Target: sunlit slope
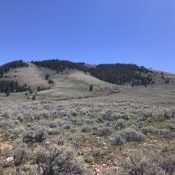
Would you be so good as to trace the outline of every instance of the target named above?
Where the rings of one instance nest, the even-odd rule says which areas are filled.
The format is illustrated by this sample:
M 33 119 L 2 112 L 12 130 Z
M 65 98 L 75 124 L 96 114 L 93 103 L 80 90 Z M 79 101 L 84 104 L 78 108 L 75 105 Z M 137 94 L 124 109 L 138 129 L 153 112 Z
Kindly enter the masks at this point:
M 10 71 L 4 75 L 3 79 L 6 80 L 10 80 L 17 81 L 19 85 L 23 86 L 25 83 L 29 88 L 29 86 L 36 91 L 37 88 L 39 87 L 43 89 L 50 89 L 48 90 L 42 91 L 37 94 L 39 95 L 49 95 L 59 97 L 75 97 L 94 96 L 112 94 L 110 93 L 118 92 L 119 88 L 115 85 L 102 81 L 92 76 L 88 73 L 86 73 L 76 70 L 71 70 L 67 69 L 62 72 L 58 73 L 57 72 L 47 68 L 37 66 L 31 63 L 27 63 L 30 65 L 28 67 L 24 67 L 20 68 L 10 69 Z M 93 87 L 93 91 L 91 92 L 90 93 L 89 88 L 92 83 Z M 55 83 L 49 85 L 48 81 L 51 80 Z M 46 81 L 46 75 L 49 75 L 49 77 Z
M 118 86 L 113 84 L 107 83 L 96 78 L 91 76 L 90 74 L 86 74 L 83 72 L 75 70 L 68 70 L 70 71 L 65 71 L 62 73 L 55 74 L 50 76 L 50 77 L 54 82 L 54 84 L 51 90 L 41 92 L 40 94 L 45 94 L 47 93 L 48 95 L 62 97 L 77 97 L 75 96 L 81 97 L 90 96 L 107 95 L 109 94 L 118 92 L 119 90 Z M 93 91 L 91 92 L 90 93 L 89 88 L 92 83 L 93 87 Z
M 155 82 L 154 86 L 155 85 L 160 86 L 164 86 L 169 85 L 174 86 L 175 84 L 175 74 L 170 73 L 161 71 L 153 71 L 152 76 L 152 77 Z
M 25 83 L 26 84 L 32 88 L 35 88 L 39 86 L 45 88 L 49 87 L 49 85 L 47 81 L 45 79 L 45 75 L 48 71 L 49 73 L 52 72 L 44 68 L 41 69 L 34 65 L 35 64 L 28 63 L 29 65 L 29 67 L 24 67 L 20 68 L 12 69 L 7 73 L 5 74 L 3 79 L 8 80 L 12 80 L 17 81 L 22 87 Z

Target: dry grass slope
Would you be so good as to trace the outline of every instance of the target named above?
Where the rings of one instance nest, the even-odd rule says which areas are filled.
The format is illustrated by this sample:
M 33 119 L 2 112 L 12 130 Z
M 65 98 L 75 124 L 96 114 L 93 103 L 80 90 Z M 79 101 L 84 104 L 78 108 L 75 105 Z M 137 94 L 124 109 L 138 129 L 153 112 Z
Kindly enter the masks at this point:
M 91 96 L 107 95 L 119 91 L 119 87 L 106 82 L 104 82 L 90 75 L 80 71 L 76 70 L 66 70 L 62 73 L 56 73 L 56 71 L 53 71 L 49 69 L 41 67 L 37 67 L 37 66 L 31 63 L 28 63 L 29 67 L 20 68 L 14 69 L 12 69 L 6 74 L 4 76 L 6 80 L 13 80 L 17 81 L 21 85 L 27 84 L 27 86 L 29 86 L 33 89 L 38 89 L 36 88 L 40 86 L 42 89 L 49 88 L 50 89 L 39 93 L 38 94 L 38 98 L 44 98 L 45 95 L 52 97 L 65 98 L 79 98 Z M 49 85 L 48 80 L 45 80 L 46 73 L 47 75 L 48 73 L 50 79 L 54 81 L 54 85 Z M 89 92 L 89 87 L 92 83 L 94 87 L 93 92 Z
M 46 80 L 45 79 L 45 74 L 43 69 L 40 69 L 36 66 L 30 63 L 28 63 L 29 65 L 29 67 L 19 68 L 15 69 L 11 69 L 10 72 L 9 72 L 3 76 L 7 76 L 7 79 L 12 80 L 19 81 L 17 82 L 21 85 L 27 84 L 27 85 L 32 87 L 33 88 L 37 87 L 38 86 L 45 87 L 49 87 L 49 86 Z

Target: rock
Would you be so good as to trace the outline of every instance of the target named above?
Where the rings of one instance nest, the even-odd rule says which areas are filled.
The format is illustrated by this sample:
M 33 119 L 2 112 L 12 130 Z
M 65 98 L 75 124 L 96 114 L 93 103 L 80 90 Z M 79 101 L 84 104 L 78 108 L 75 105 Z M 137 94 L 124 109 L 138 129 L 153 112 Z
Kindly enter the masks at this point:
M 101 144 L 106 145 L 108 144 L 104 142 Z
M 8 157 L 7 159 L 6 157 L 6 162 L 9 162 L 7 163 L 14 161 L 14 158 L 12 157 Z
M 48 141 L 45 142 L 46 145 L 50 145 L 50 142 Z

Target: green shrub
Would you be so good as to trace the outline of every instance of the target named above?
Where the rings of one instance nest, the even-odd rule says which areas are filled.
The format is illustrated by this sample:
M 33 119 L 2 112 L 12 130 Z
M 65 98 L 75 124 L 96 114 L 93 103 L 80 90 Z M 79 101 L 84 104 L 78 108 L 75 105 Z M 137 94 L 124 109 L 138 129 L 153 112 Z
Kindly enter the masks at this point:
M 169 129 L 156 129 L 152 127 L 144 127 L 143 129 L 142 127 L 142 132 L 147 135 L 150 134 L 155 135 L 160 137 L 164 137 L 165 138 L 170 139 L 175 137 L 175 133 Z
M 104 127 L 100 128 L 97 128 L 97 135 L 100 136 L 107 136 L 112 134 L 112 131 L 110 127 Z
M 100 149 L 96 148 L 92 150 L 92 155 L 95 160 L 103 159 L 105 157 L 105 153 Z
M 116 121 L 120 119 L 127 120 L 129 120 L 129 116 L 125 114 L 116 114 L 112 112 L 114 111 L 108 110 L 110 111 L 106 111 L 104 115 L 102 117 L 103 120 L 113 122 L 111 121 Z
M 13 129 L 9 129 L 8 132 L 8 137 L 11 139 L 17 139 L 20 135 L 22 133 L 26 130 L 25 129 L 21 127 L 17 127 Z
M 132 128 L 128 128 L 124 129 L 119 132 L 118 132 L 113 141 L 113 144 L 117 146 L 118 145 L 122 145 L 127 142 L 139 142 L 144 141 L 145 137 L 144 135 L 138 132 Z
M 84 126 L 81 128 L 81 132 L 87 133 L 85 132 L 89 132 L 93 129 L 89 126 Z
M 42 170 L 44 175 L 84 175 L 86 174 L 85 171 L 84 165 L 80 163 L 79 162 L 74 154 L 72 150 L 68 150 L 66 147 L 50 146 L 48 150 L 44 149 L 40 149 L 37 153 L 36 160 L 36 162 L 38 165 Z
M 52 121 L 49 123 L 49 127 L 52 128 L 56 128 L 58 125 L 58 123 L 54 121 Z
M 117 134 L 114 139 L 113 144 L 116 146 L 123 145 L 125 141 L 124 140 L 121 136 L 120 134 Z
M 160 136 L 161 136 L 165 138 L 170 139 L 175 138 L 175 133 L 171 131 L 169 130 L 171 129 L 155 129 L 154 134 Z
M 129 158 L 121 163 L 121 172 L 116 172 L 116 174 L 121 175 L 127 175 L 125 174 L 132 175 L 174 175 L 175 171 L 175 152 L 171 150 L 162 150 L 162 151 L 157 153 L 153 155 L 149 155 L 143 156 L 142 153 L 134 153 L 134 154 L 129 156 Z
M 70 142 L 75 146 L 77 147 L 85 145 L 86 143 L 87 138 L 85 134 L 83 133 L 74 133 L 70 135 L 69 138 Z
M 127 142 L 139 142 L 144 141 L 145 137 L 144 135 L 131 128 L 127 128 L 123 130 L 121 130 L 120 134 L 123 139 Z
M 116 121 L 115 124 L 115 129 L 119 130 L 124 129 L 127 125 L 127 121 L 123 119 L 120 119 Z
M 94 160 L 92 156 L 85 156 L 84 159 L 85 162 L 89 164 L 93 164 L 94 162 Z
M 154 133 L 155 129 L 156 128 L 150 127 L 144 127 L 143 129 L 142 127 L 142 132 L 146 135 Z
M 14 124 L 8 119 L 9 120 L 5 119 L 1 119 L 0 117 L 0 128 L 7 129 L 9 128 Z
M 85 119 L 85 121 L 84 122 L 89 125 L 94 123 L 94 120 L 92 119 Z
M 43 129 L 37 129 L 39 130 L 31 131 L 26 133 L 23 138 L 23 142 L 28 144 L 39 143 L 43 142 L 47 137 L 46 131 Z
M 53 141 L 56 145 L 60 145 L 60 146 L 64 145 L 65 141 L 65 138 L 62 136 L 61 136 L 54 138 Z
M 20 165 L 25 163 L 25 162 L 29 160 L 30 152 L 28 146 L 25 144 L 19 144 L 21 145 L 17 145 L 14 150 L 13 153 L 14 161 L 14 165 L 16 166 L 20 166 Z
M 55 127 L 57 128 L 53 128 L 49 129 L 48 134 L 51 135 L 56 135 L 61 133 L 59 132 L 61 132 L 59 127 Z
M 158 166 L 162 169 L 163 169 L 166 174 L 170 175 L 174 175 L 175 173 L 175 151 L 170 149 L 164 148 L 166 149 L 162 150 L 162 152 L 155 157 L 154 158 L 153 160 L 157 165 Z
M 18 167 L 17 171 L 18 169 L 17 174 L 18 175 L 37 175 L 38 173 L 38 165 L 24 164 L 25 165 L 20 165 L 22 166 Z
M 70 129 L 71 127 L 71 125 L 69 124 L 63 124 L 62 128 L 63 126 L 63 129 Z

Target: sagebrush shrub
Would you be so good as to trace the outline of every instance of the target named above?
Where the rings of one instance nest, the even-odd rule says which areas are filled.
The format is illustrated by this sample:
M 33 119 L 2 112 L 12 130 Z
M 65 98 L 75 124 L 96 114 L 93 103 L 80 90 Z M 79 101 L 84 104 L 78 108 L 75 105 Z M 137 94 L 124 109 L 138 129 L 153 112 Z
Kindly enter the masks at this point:
M 145 135 L 152 134 L 154 133 L 155 129 L 156 128 L 150 127 L 144 127 L 143 126 L 142 131 Z
M 142 133 L 140 133 L 135 130 L 131 128 L 127 128 L 123 130 L 120 132 L 121 137 L 128 142 L 139 142 L 144 141 L 145 137 Z
M 38 173 L 38 165 L 36 164 L 33 165 L 29 164 L 23 164 L 25 165 L 21 165 L 21 166 L 17 168 L 17 175 L 37 175 Z
M 138 132 L 132 128 L 128 128 L 124 129 L 117 133 L 113 141 L 113 144 L 116 145 L 122 145 L 127 142 L 139 142 L 144 141 L 145 137 L 143 134 Z
M 36 160 L 36 162 L 42 170 L 43 171 L 43 175 L 81 175 L 85 175 L 85 169 L 83 165 L 79 163 L 80 162 L 76 159 L 74 154 L 72 150 L 68 150 L 67 148 L 63 147 L 59 147 L 54 145 L 54 146 L 49 147 L 49 149 L 48 150 L 44 149 L 40 149 L 37 153 Z
M 30 156 L 30 152 L 28 146 L 25 144 L 20 144 L 16 146 L 13 152 L 14 161 L 14 165 L 16 166 L 20 166 L 20 165 L 25 163 L 29 158 Z
M 59 127 L 55 127 L 57 128 L 52 128 L 48 130 L 48 134 L 51 135 L 55 135 L 60 134 L 61 131 Z
M 114 139 L 113 144 L 117 146 L 119 145 L 123 145 L 125 141 L 124 140 L 121 136 L 120 134 L 117 134 Z
M 40 143 L 44 141 L 45 139 L 46 141 L 47 135 L 46 130 L 44 129 L 40 129 L 32 131 L 26 133 L 23 138 L 23 142 L 28 143 L 26 144 Z
M 168 139 L 175 138 L 175 133 L 171 131 L 169 130 L 171 129 L 155 129 L 154 134 L 159 135 L 157 136 L 161 136 Z
M 150 134 L 155 135 L 161 137 L 163 137 L 169 139 L 175 138 L 175 133 L 169 129 L 164 128 L 166 129 L 158 129 L 151 127 L 144 127 L 143 129 L 142 127 L 142 132 L 147 135 Z
M 127 121 L 123 119 L 120 119 L 116 121 L 115 124 L 115 129 L 120 130 L 126 127 L 128 123 L 127 122 Z
M 81 128 L 81 132 L 87 133 L 85 132 L 89 132 L 93 129 L 89 126 L 84 126 Z
M 71 125 L 69 124 L 63 124 L 62 128 L 63 126 L 63 129 L 70 129 L 71 127 Z
M 112 129 L 109 127 L 103 127 L 101 128 L 97 128 L 97 132 L 96 130 L 98 136 L 107 136 L 112 134 Z
M 171 150 L 162 150 L 162 151 L 157 153 L 153 155 L 148 155 L 144 156 L 143 153 L 138 153 L 137 151 L 137 155 L 135 152 L 134 154 L 129 156 L 129 158 L 121 163 L 121 172 L 119 172 L 115 171 L 117 175 L 127 175 L 125 174 L 132 175 L 174 175 L 175 171 L 175 152 Z
M 85 145 L 87 140 L 87 136 L 83 133 L 79 132 L 81 133 L 74 133 L 69 136 L 69 139 L 70 141 L 73 145 L 78 147 L 81 146 Z

